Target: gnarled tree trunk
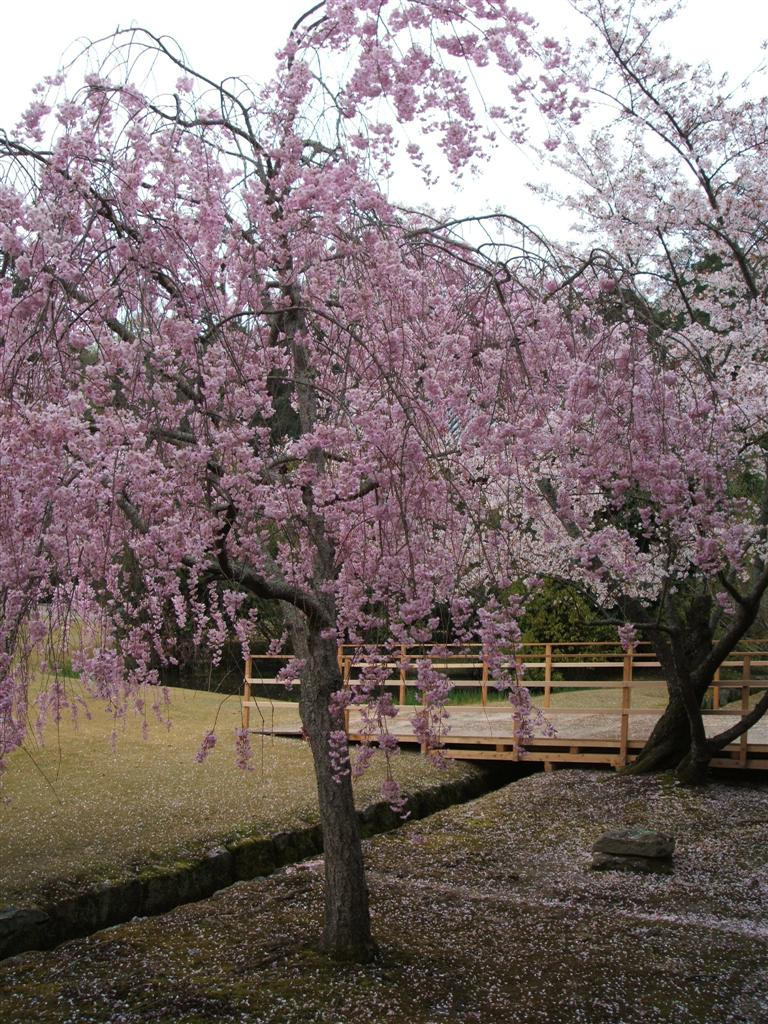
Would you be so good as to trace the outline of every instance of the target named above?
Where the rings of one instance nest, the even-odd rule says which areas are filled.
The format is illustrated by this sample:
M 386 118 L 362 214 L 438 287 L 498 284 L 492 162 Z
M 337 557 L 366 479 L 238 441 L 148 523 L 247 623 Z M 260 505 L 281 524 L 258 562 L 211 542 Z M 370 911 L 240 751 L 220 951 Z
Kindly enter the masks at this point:
M 638 758 L 621 769 L 621 773 L 630 775 L 651 773 L 676 767 L 690 750 L 690 729 L 683 701 L 670 693 L 669 702 L 666 709 L 655 725 Z
M 343 723 L 334 719 L 330 709 L 331 694 L 343 685 L 337 663 L 335 641 L 322 637 L 318 627 L 308 623 L 303 615 L 292 614 L 291 625 L 295 653 L 306 662 L 301 674 L 300 713 L 313 756 L 323 837 L 326 881 L 324 927 L 322 944 L 324 951 L 336 959 L 367 963 L 376 954 L 376 946 L 371 933 L 368 891 L 365 876 L 358 819 L 356 814 L 350 775 L 337 776 L 331 761 L 330 732 L 343 728 Z
M 623 774 L 642 774 L 676 768 L 689 756 L 691 749 L 691 735 L 689 721 L 684 702 L 678 690 L 670 687 L 667 707 L 657 722 L 637 759 L 621 770 Z M 694 697 L 700 705 L 707 688 L 706 685 L 694 688 Z
M 681 772 L 681 780 L 688 782 L 695 781 L 691 773 L 701 775 L 706 772 L 706 761 L 701 765 L 704 738 L 700 710 L 703 699 L 711 682 L 711 674 L 693 674 L 692 670 L 705 662 L 712 650 L 711 601 L 707 595 L 700 595 L 692 600 L 686 611 L 684 627 L 674 631 L 646 629 L 645 634 L 653 646 L 667 683 L 668 705 L 656 724 L 637 760 L 621 770 L 626 774 L 641 774 L 673 768 Z M 691 735 L 693 720 L 695 735 Z

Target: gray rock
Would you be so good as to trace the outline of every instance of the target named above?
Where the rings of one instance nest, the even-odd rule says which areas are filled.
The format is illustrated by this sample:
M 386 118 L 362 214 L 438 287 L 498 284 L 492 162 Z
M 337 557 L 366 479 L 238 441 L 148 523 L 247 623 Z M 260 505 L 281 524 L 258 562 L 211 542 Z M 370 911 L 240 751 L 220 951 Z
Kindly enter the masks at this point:
M 225 847 L 216 847 L 206 851 L 205 856 L 207 863 L 217 870 L 223 873 L 231 872 L 233 861 L 232 853 Z
M 49 915 L 39 908 L 35 907 L 22 908 L 6 907 L 0 910 L 0 957 L 4 957 L 45 942 L 52 923 Z
M 672 873 L 673 867 L 671 859 L 652 857 L 617 855 L 607 853 L 593 852 L 591 866 L 591 870 L 604 871 L 608 870 L 652 874 L 662 874 L 667 875 Z
M 675 839 L 670 835 L 646 829 L 629 827 L 610 831 L 602 835 L 593 845 L 593 853 L 608 854 L 618 856 L 663 859 L 669 860 L 672 856 L 675 848 Z
M 0 910 L 0 934 L 4 935 L 23 927 L 38 926 L 45 923 L 49 920 L 49 915 L 39 908 L 35 907 L 21 908 L 7 907 Z

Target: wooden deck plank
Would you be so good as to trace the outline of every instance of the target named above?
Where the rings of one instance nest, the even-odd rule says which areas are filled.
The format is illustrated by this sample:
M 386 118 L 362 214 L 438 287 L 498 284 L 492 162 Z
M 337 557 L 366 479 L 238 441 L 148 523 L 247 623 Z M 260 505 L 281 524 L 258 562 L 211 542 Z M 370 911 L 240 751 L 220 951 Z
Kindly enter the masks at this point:
M 417 662 L 427 657 L 435 668 L 456 675 L 473 673 L 474 678 L 453 678 L 453 686 L 478 691 L 481 703 L 448 707 L 454 733 L 445 733 L 443 755 L 449 758 L 509 761 L 528 759 L 551 767 L 558 763 L 607 764 L 618 766 L 638 755 L 662 710 L 640 707 L 633 700 L 633 690 L 642 694 L 637 702 L 645 702 L 667 683 L 656 674 L 660 664 L 645 644 L 625 652 L 616 644 L 541 643 L 522 645 L 521 656 L 528 670 L 543 674 L 541 679 L 527 679 L 536 706 L 560 733 L 551 738 L 539 724 L 536 737 L 526 742 L 523 758 L 513 746 L 515 730 L 507 702 L 486 703 L 494 685 L 479 645 L 444 646 L 432 653 L 429 649 L 407 649 L 402 645 L 382 660 L 392 675 L 384 685 L 398 690 L 398 729 L 389 729 L 403 745 L 419 745 L 406 719 L 418 706 L 403 704 L 407 689 L 415 687 L 414 670 Z M 754 691 L 768 688 L 768 678 L 758 678 L 755 669 L 768 667 L 768 641 L 752 641 L 747 649 L 731 652 L 716 674 L 712 688 L 714 707 L 703 712 L 709 735 L 719 730 L 730 716 L 736 720 L 751 703 Z M 768 720 L 764 720 L 711 761 L 714 767 L 768 770 Z M 262 655 L 247 660 L 243 698 L 243 724 L 247 726 L 250 711 L 265 704 L 252 696 L 253 687 L 285 686 L 282 680 L 253 677 L 253 669 L 260 659 L 286 662 L 289 656 Z M 581 690 L 615 691 L 616 705 L 605 707 L 550 707 L 565 690 L 570 700 Z M 370 661 L 365 650 L 346 644 L 338 650 L 345 685 L 353 684 L 362 665 Z M 376 742 L 356 729 L 355 710 L 349 709 L 344 721 L 351 741 Z M 302 733 L 298 723 L 257 730 L 262 734 L 298 736 Z M 722 692 L 739 691 L 741 708 L 719 706 Z M 601 679 L 567 678 L 571 671 L 601 673 Z M 597 700 L 611 705 L 614 697 L 606 693 Z M 653 678 L 637 678 L 637 673 L 653 673 Z M 723 678 L 723 671 L 732 670 L 734 678 Z M 517 655 L 509 656 L 509 666 L 515 665 Z M 605 679 L 606 670 L 612 670 L 615 678 Z

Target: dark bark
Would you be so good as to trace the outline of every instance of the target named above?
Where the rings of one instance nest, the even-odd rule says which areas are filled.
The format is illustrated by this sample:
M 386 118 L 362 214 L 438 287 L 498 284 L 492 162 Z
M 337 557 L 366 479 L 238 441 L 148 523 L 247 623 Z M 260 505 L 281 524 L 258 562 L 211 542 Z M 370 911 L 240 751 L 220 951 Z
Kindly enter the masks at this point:
M 306 662 L 301 675 L 300 713 L 313 756 L 323 837 L 325 866 L 325 910 L 322 949 L 335 959 L 358 962 L 369 962 L 377 951 L 371 932 L 368 891 L 365 875 L 358 819 L 356 814 L 350 775 L 335 777 L 331 761 L 330 732 L 343 729 L 343 722 L 335 720 L 330 711 L 331 694 L 343 685 L 337 664 L 335 640 L 322 638 L 320 628 L 307 623 L 303 616 L 291 614 L 295 654 Z
M 768 580 L 763 570 L 748 595 L 739 594 L 731 584 L 726 587 L 737 602 L 737 611 L 728 627 L 715 640 L 713 602 L 709 594 L 701 591 L 691 597 L 687 603 L 671 609 L 670 620 L 663 630 L 648 628 L 643 631 L 654 647 L 668 686 L 669 703 L 636 761 L 622 770 L 627 774 L 640 774 L 674 767 L 678 780 L 690 786 L 705 781 L 710 760 L 721 749 L 751 726 L 768 708 L 768 697 L 732 727 L 711 738 L 706 738 L 701 708 L 704 696 L 713 682 L 714 672 L 752 625 Z
M 644 774 L 671 769 L 682 769 L 684 764 L 690 759 L 692 748 L 691 731 L 689 715 L 682 693 L 682 685 L 690 686 L 691 697 L 696 707 L 700 708 L 708 684 L 693 685 L 688 681 L 684 682 L 680 681 L 676 686 L 668 683 L 668 705 L 656 724 L 637 759 L 622 770 L 622 774 Z M 667 680 L 672 673 L 667 672 Z
M 303 520 L 315 554 L 312 586 L 297 600 L 295 595 L 277 595 L 286 601 L 295 654 L 304 661 L 299 702 L 301 718 L 312 752 L 323 836 L 325 871 L 325 908 L 322 947 L 332 958 L 363 963 L 372 960 L 377 950 L 371 934 L 369 903 L 358 820 L 355 809 L 350 773 L 339 775 L 331 760 L 330 733 L 343 730 L 343 721 L 336 721 L 330 710 L 331 695 L 342 687 L 335 642 L 336 610 L 326 585 L 335 579 L 338 571 L 333 544 L 315 502 L 312 486 L 302 488 Z M 291 298 L 291 307 L 276 314 L 275 328 L 292 360 L 298 424 L 292 425 L 301 433 L 311 433 L 317 424 L 318 404 L 312 360 L 300 339 L 304 323 L 300 290 L 294 282 L 286 285 L 283 293 Z M 306 460 L 322 476 L 327 458 L 320 446 L 307 453 Z M 290 259 L 285 269 L 290 276 L 292 269 Z M 330 629 L 329 639 L 322 635 Z
M 684 612 L 684 620 L 673 628 L 655 630 L 650 627 L 644 631 L 646 638 L 652 643 L 667 683 L 668 705 L 652 731 L 637 760 L 622 770 L 626 774 L 641 774 L 674 768 L 688 777 L 688 767 L 704 761 L 705 766 L 711 755 L 705 755 L 706 742 L 701 711 L 702 701 L 712 680 L 712 673 L 707 670 L 695 671 L 698 666 L 707 666 L 712 647 L 711 600 L 707 594 L 695 596 Z
M 766 689 L 761 697 L 750 711 L 744 714 L 739 721 L 711 738 L 710 745 L 713 753 L 722 749 L 746 732 L 768 712 L 768 689 Z
M 687 754 L 690 749 L 690 729 L 684 704 L 675 694 L 670 693 L 667 708 L 657 722 L 637 759 L 622 769 L 622 774 L 642 774 L 675 768 Z
M 707 780 L 709 771 L 709 763 L 712 753 L 708 743 L 703 746 L 692 746 L 676 767 L 675 776 L 678 782 L 685 786 L 695 786 L 704 784 Z

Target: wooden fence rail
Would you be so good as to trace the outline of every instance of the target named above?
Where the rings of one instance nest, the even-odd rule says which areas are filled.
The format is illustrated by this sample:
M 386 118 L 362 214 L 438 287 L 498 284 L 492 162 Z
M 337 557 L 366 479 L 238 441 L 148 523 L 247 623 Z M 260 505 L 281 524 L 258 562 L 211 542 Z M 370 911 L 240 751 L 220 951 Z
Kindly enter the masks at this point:
M 556 725 L 559 719 L 578 734 L 562 738 L 537 738 L 526 743 L 526 757 L 545 761 L 545 766 L 564 761 L 585 761 L 623 765 L 640 750 L 643 741 L 632 736 L 630 725 L 635 716 L 657 717 L 663 708 L 666 686 L 659 663 L 649 645 L 640 643 L 625 651 L 616 643 L 541 643 L 520 645 L 506 664 L 520 673 L 544 714 Z M 397 710 L 408 708 L 409 690 L 417 700 L 417 664 L 427 659 L 434 668 L 446 672 L 459 690 L 479 692 L 479 700 L 450 708 L 455 731 L 447 736 L 443 753 L 449 757 L 516 759 L 519 755 L 513 735 L 503 731 L 504 716 L 509 721 L 509 706 L 493 699 L 494 685 L 481 645 L 447 645 L 436 648 L 400 646 L 374 658 L 371 648 L 345 644 L 338 647 L 338 663 L 345 687 L 353 683 L 367 666 L 385 667 L 389 675 L 382 685 L 395 692 Z M 739 716 L 749 708 L 752 691 L 768 688 L 768 641 L 752 641 L 730 654 L 714 674 L 705 715 Z M 242 709 L 242 727 L 250 728 L 250 709 L 256 706 L 254 687 L 285 686 L 285 680 L 264 676 L 259 670 L 260 664 L 288 663 L 290 655 L 254 655 L 246 661 Z M 747 733 L 712 763 L 733 767 L 768 768 L 768 726 L 763 742 L 751 742 Z M 566 707 L 553 706 L 553 694 L 577 690 L 604 691 L 607 698 L 617 698 L 616 706 L 579 706 L 570 701 Z M 660 691 L 656 709 L 633 705 L 633 694 L 640 692 L 646 704 L 655 690 Z M 344 722 L 351 739 L 363 739 L 347 710 Z M 618 736 L 607 739 L 601 734 L 618 717 Z M 462 735 L 455 734 L 465 721 L 476 723 L 474 729 L 462 729 Z M 402 742 L 416 741 L 405 732 L 397 732 Z M 482 731 L 477 728 L 478 714 L 482 715 Z M 584 721 L 582 730 L 573 724 Z

